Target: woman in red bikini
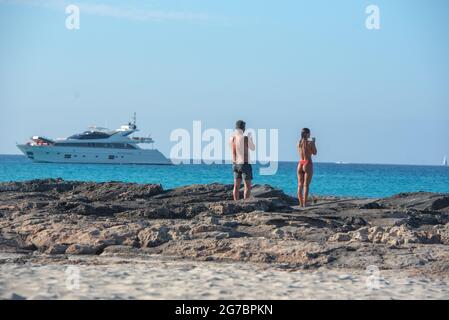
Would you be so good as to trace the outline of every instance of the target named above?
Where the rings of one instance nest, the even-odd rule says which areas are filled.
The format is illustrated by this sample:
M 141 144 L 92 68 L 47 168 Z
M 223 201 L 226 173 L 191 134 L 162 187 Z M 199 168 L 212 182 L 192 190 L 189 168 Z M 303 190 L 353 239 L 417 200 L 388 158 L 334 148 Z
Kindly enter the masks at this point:
M 298 197 L 300 206 L 305 207 L 307 203 L 309 190 L 309 186 L 311 182 L 313 174 L 313 168 L 312 155 L 317 155 L 317 149 L 315 143 L 315 137 L 310 141 L 310 130 L 307 128 L 303 128 L 301 132 L 301 138 L 297 145 L 298 151 L 300 155 L 300 160 L 298 164 L 297 172 L 298 178 Z

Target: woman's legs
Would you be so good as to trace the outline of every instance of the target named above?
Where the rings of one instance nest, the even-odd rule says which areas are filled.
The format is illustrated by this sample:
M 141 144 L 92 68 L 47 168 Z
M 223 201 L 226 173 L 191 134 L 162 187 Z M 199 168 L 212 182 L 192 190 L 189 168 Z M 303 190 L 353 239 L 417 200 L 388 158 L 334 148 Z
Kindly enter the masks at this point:
M 304 186 L 304 197 L 303 202 L 304 200 L 304 205 L 302 206 L 306 206 L 307 204 L 308 197 L 309 191 L 309 187 L 312 180 L 313 174 L 313 168 L 311 164 L 307 164 L 304 168 L 304 181 L 305 179 Z
M 298 180 L 298 188 L 297 193 L 300 206 L 304 206 L 303 194 L 304 178 L 304 172 L 301 164 L 298 164 L 297 172 Z

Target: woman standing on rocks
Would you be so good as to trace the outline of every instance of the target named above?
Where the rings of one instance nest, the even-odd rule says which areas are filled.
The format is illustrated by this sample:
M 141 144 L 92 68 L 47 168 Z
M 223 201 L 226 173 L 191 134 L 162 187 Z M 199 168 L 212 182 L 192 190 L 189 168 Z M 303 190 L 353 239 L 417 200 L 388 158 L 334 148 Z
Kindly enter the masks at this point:
M 297 170 L 298 182 L 298 197 L 300 206 L 305 207 L 307 204 L 309 189 L 313 174 L 313 168 L 312 155 L 317 155 L 317 149 L 315 143 L 315 138 L 310 139 L 310 130 L 307 128 L 303 128 L 301 132 L 301 138 L 297 145 L 297 148 L 300 155 L 300 160 L 298 164 Z

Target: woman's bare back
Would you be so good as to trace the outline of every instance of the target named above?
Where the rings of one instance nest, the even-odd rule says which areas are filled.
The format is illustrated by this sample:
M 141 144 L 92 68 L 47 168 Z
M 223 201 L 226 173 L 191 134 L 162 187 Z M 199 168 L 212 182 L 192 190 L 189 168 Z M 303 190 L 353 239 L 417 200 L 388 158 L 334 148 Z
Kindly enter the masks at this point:
M 299 142 L 297 147 L 300 155 L 300 159 L 298 167 L 298 173 L 311 173 L 313 170 L 312 156 L 313 152 L 312 147 L 310 142 L 306 140 L 303 140 Z

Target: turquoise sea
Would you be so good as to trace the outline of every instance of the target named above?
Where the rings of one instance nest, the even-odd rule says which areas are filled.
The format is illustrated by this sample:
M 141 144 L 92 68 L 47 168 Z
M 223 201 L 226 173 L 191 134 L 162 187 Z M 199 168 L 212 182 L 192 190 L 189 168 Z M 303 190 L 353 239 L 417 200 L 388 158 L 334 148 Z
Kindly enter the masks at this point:
M 47 178 L 62 178 L 66 180 L 89 181 L 117 181 L 143 183 L 155 183 L 162 184 L 165 189 L 192 184 L 199 184 L 216 182 L 230 184 L 234 181 L 230 165 L 185 165 L 173 166 L 127 165 L 55 164 L 33 163 L 24 156 L 0 155 L 0 181 L 18 181 Z M 374 197 L 388 196 L 402 192 L 422 191 L 443 192 L 449 193 L 449 167 L 437 166 L 420 166 L 398 165 L 316 163 L 315 172 L 310 193 L 318 195 L 328 195 Z M 270 176 L 260 176 L 257 164 L 254 168 L 254 184 L 268 184 L 280 188 L 289 194 L 294 195 L 297 187 L 296 162 L 280 162 L 277 174 Z

